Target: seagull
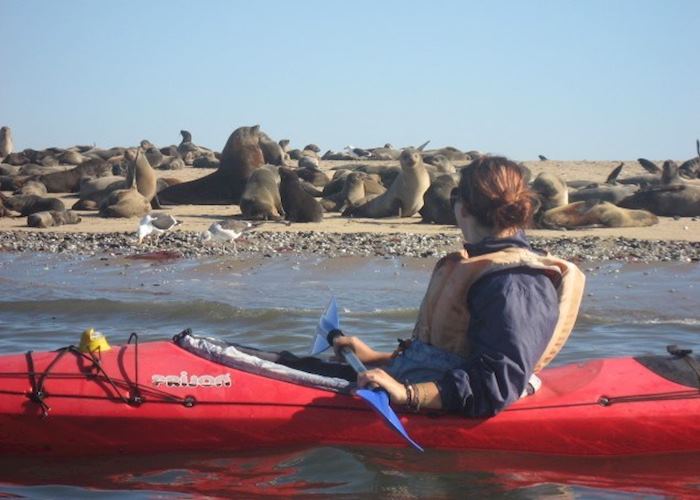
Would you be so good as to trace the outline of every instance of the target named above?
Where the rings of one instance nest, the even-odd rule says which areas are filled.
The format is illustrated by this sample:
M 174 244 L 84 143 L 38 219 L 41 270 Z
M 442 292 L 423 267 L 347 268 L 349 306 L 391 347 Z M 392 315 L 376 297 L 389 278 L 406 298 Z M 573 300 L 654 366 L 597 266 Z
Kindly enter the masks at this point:
M 150 214 L 146 214 L 139 222 L 138 233 L 138 243 L 141 244 L 145 237 L 153 233 L 155 234 L 157 239 L 164 233 L 170 230 L 181 222 L 177 220 L 172 216 L 167 214 L 157 214 L 154 216 Z
M 234 251 L 238 252 L 235 241 L 243 234 L 249 230 L 261 224 L 261 223 L 254 224 L 248 221 L 231 220 L 229 221 L 219 221 L 212 224 L 202 235 L 202 241 L 217 240 L 224 242 L 222 243 L 232 242 L 234 246 Z

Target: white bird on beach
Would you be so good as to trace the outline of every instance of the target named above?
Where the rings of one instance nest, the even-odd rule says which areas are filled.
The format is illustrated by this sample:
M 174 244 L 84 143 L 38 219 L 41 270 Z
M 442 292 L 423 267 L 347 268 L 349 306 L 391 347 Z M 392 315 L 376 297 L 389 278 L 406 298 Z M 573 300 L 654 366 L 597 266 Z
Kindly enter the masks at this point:
M 216 240 L 224 242 L 232 242 L 234 246 L 234 251 L 237 251 L 235 240 L 247 231 L 261 224 L 260 223 L 254 224 L 248 221 L 232 220 L 228 221 L 221 221 L 213 223 L 202 235 L 202 241 Z
M 157 239 L 164 233 L 170 230 L 181 222 L 177 220 L 172 216 L 167 214 L 156 214 L 155 216 L 151 214 L 147 214 L 139 221 L 138 234 L 138 243 L 141 244 L 144 239 L 151 234 L 155 234 Z

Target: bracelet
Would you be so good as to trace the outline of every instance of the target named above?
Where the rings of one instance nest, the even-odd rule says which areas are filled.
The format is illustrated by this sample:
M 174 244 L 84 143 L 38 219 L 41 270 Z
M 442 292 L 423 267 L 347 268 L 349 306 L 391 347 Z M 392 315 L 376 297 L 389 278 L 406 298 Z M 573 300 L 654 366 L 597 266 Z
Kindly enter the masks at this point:
M 406 405 L 409 410 L 416 412 L 420 411 L 421 403 L 421 396 L 419 386 L 415 384 L 409 384 L 408 382 L 404 382 L 404 386 L 406 391 Z
M 406 392 L 406 400 L 405 405 L 409 408 L 411 408 L 412 400 L 412 391 L 409 383 L 405 381 L 404 382 L 403 384 Z

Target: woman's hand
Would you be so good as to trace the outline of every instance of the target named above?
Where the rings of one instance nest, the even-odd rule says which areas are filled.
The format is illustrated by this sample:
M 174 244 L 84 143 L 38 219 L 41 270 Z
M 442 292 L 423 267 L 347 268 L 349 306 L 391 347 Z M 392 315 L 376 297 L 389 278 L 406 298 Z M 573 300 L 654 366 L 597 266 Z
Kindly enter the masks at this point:
M 379 368 L 375 368 L 358 374 L 357 383 L 359 387 L 380 387 L 388 392 L 390 397 L 390 401 L 395 404 L 405 405 L 407 402 L 407 396 L 405 386 L 383 370 Z
M 347 347 L 354 351 L 358 358 L 365 363 L 376 363 L 386 361 L 390 356 L 390 354 L 379 352 L 371 348 L 359 338 L 354 336 L 346 336 L 342 335 L 335 338 L 333 342 L 333 347 L 336 354 L 341 360 L 342 358 L 340 351 L 343 347 Z

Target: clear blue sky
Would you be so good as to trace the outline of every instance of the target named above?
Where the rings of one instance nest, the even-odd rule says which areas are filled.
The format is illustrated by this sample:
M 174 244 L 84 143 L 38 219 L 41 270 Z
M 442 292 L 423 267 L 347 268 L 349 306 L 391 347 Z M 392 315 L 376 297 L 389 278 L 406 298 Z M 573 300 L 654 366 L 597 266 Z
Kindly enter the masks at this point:
M 333 1 L 176 1 L 0 0 L 0 124 L 12 127 L 16 149 L 95 143 L 100 146 L 133 145 L 146 138 L 160 146 L 179 143 L 179 129 L 190 129 L 195 143 L 220 150 L 236 126 L 258 124 L 275 139 L 288 138 L 296 148 L 312 142 L 325 149 L 339 149 L 348 144 L 369 147 L 389 142 L 397 146 L 417 145 L 431 138 L 431 147 L 449 145 L 504 154 L 516 159 L 533 159 L 540 153 L 557 159 L 684 159 L 694 156 L 694 141 L 700 134 L 700 0 L 552 0 L 475 2 Z

